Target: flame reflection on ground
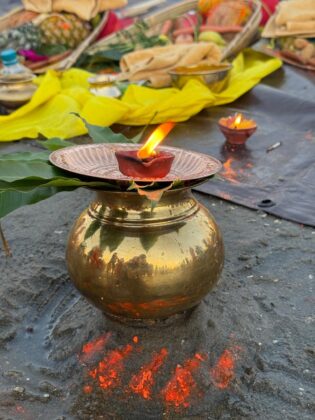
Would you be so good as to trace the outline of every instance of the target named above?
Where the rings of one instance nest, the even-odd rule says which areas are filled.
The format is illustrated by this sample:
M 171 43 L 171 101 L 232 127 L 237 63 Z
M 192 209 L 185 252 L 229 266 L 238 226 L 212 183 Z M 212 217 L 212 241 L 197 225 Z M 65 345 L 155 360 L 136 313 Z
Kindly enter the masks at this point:
M 150 362 L 146 365 L 141 368 L 140 372 L 132 376 L 129 386 L 131 390 L 135 393 L 140 395 L 145 399 L 150 399 L 152 392 L 152 388 L 154 384 L 154 376 L 162 366 L 166 357 L 167 357 L 168 353 L 167 348 L 162 348 L 158 353 L 154 354 Z
M 81 353 L 79 357 L 80 361 L 84 363 L 90 360 L 103 351 L 105 346 L 109 339 L 111 335 L 110 333 L 105 333 L 107 334 L 102 335 L 94 340 L 91 341 L 83 345 Z
M 190 400 L 192 396 L 196 396 L 200 394 L 197 384 L 193 376 L 193 372 L 199 368 L 200 364 L 204 359 L 200 354 L 196 353 L 193 358 L 187 360 L 181 365 L 177 365 L 174 373 L 171 378 L 162 391 L 162 395 L 167 405 L 172 405 L 177 408 L 182 407 L 187 408 L 190 404 Z
M 228 389 L 236 378 L 237 362 L 241 359 L 242 347 L 235 345 L 231 345 L 223 351 L 215 361 L 211 363 L 207 354 L 195 353 L 193 357 L 187 358 L 170 371 L 169 376 L 160 389 L 156 389 L 156 380 L 158 375 L 165 376 L 165 363 L 171 356 L 170 351 L 164 347 L 152 353 L 149 362 L 145 364 L 137 372 L 130 372 L 130 366 L 126 364 L 130 358 L 135 357 L 134 353 L 141 351 L 142 347 L 139 347 L 139 336 L 132 336 L 129 344 L 112 349 L 105 349 L 112 335 L 107 333 L 84 345 L 78 360 L 84 365 L 90 365 L 87 373 L 90 379 L 83 387 L 83 392 L 88 395 L 92 393 L 95 385 L 104 391 L 108 391 L 115 388 L 125 396 L 132 393 L 145 400 L 161 401 L 166 408 L 176 410 L 188 408 L 200 400 L 206 392 L 211 392 L 214 388 L 220 391 Z M 90 355 L 96 354 L 103 358 L 95 365 Z M 208 378 L 206 382 L 212 386 L 205 385 L 204 378 Z
M 96 368 L 89 371 L 89 374 L 92 378 L 97 380 L 99 385 L 103 389 L 109 389 L 114 388 L 120 385 L 120 375 L 124 369 L 124 361 L 130 354 L 133 350 L 133 347 L 129 344 L 120 349 L 111 350 L 98 364 Z
M 217 388 L 222 389 L 226 389 L 230 385 L 231 381 L 235 378 L 235 374 L 236 362 L 239 359 L 240 347 L 236 346 L 232 348 L 224 350 L 222 354 L 221 354 L 213 368 L 210 371 L 211 378 L 213 383 Z
M 238 179 L 238 175 L 237 173 L 232 167 L 233 162 L 233 158 L 231 156 L 223 165 L 224 171 L 220 174 L 223 176 L 228 179 L 232 182 L 238 182 L 237 177 Z

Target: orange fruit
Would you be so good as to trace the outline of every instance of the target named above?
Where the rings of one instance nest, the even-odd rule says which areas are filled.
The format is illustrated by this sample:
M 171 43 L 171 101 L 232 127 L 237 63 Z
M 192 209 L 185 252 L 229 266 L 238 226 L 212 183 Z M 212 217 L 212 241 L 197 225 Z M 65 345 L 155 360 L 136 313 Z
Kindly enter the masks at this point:
M 203 15 L 207 15 L 209 11 L 223 1 L 221 0 L 199 0 L 198 3 L 198 11 Z

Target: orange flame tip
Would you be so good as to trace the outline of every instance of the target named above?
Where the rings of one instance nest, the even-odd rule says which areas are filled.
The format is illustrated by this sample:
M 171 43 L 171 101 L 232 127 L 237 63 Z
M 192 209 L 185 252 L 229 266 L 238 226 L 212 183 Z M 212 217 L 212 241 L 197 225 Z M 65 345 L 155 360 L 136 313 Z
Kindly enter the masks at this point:
M 155 149 L 165 138 L 173 128 L 176 124 L 172 122 L 167 122 L 162 124 L 158 127 L 153 132 L 148 139 L 141 149 L 138 151 L 137 155 L 139 159 L 145 159 L 155 155 Z
M 242 114 L 236 114 L 235 118 L 234 123 L 236 127 L 241 123 L 243 117 Z

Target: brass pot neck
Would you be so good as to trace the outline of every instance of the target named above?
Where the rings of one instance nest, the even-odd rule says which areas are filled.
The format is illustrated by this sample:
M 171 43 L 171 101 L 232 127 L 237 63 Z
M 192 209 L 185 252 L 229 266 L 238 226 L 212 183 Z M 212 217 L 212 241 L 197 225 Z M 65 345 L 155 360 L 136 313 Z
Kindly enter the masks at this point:
M 192 194 L 191 190 L 188 188 L 169 191 L 164 192 L 163 196 L 153 209 L 152 202 L 144 196 L 140 196 L 137 192 L 121 192 L 97 191 L 95 200 L 90 204 L 89 211 L 90 216 L 105 224 L 135 228 L 153 227 L 163 225 L 177 224 L 194 214 L 199 208 L 199 204 Z

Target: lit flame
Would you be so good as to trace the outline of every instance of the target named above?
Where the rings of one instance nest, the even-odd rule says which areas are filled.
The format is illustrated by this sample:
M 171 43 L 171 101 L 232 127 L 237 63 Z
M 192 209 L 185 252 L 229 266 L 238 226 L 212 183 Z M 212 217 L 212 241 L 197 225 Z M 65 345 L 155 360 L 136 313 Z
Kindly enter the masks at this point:
M 168 122 L 162 124 L 155 130 L 153 132 L 150 136 L 147 141 L 142 148 L 138 151 L 137 155 L 139 159 L 145 159 L 155 155 L 156 154 L 155 149 L 164 139 L 169 133 L 172 130 L 175 125 L 176 124 L 172 122 Z
M 236 114 L 234 122 L 235 127 L 238 127 L 239 126 L 241 122 L 243 117 L 242 114 Z

